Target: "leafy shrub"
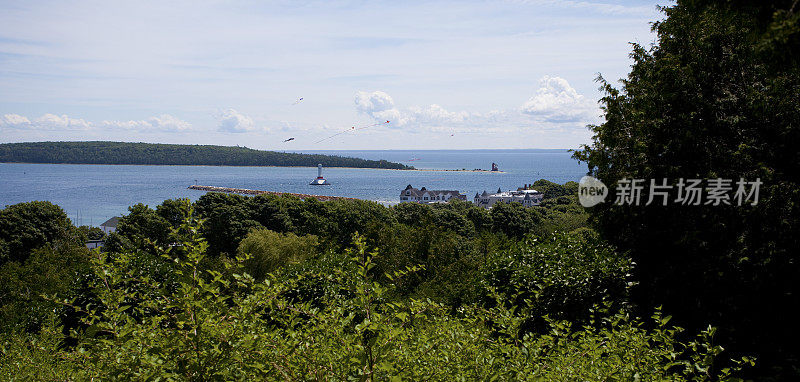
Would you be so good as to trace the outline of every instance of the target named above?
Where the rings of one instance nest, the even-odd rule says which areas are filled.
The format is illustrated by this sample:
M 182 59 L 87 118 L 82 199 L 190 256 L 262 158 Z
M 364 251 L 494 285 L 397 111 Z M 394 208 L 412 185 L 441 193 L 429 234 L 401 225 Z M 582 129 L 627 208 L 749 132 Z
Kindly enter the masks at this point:
M 248 260 L 244 264 L 244 270 L 257 280 L 263 280 L 268 273 L 272 273 L 279 267 L 290 264 L 297 264 L 317 253 L 318 238 L 314 235 L 298 236 L 292 233 L 281 234 L 264 228 L 251 230 L 239 245 L 238 252 L 240 256 L 247 256 Z
M 529 301 L 531 311 L 526 313 L 531 319 L 528 324 L 530 330 L 541 332 L 547 328 L 542 318 L 546 315 L 554 319 L 584 322 L 593 307 L 612 300 L 619 308 L 624 301 L 631 282 L 629 278 L 633 268 L 631 261 L 603 242 L 593 237 L 554 234 L 544 239 L 528 238 L 508 251 L 498 254 L 487 268 L 484 278 L 488 290 L 496 290 L 503 298 L 519 308 L 527 306 Z
M 34 250 L 25 262 L 10 262 L 0 266 L 0 331 L 7 331 L 17 329 L 36 332 L 56 306 L 51 302 L 41 298 L 42 294 L 59 294 L 63 296 L 72 296 L 89 271 L 89 251 L 85 246 L 65 245 L 48 245 Z

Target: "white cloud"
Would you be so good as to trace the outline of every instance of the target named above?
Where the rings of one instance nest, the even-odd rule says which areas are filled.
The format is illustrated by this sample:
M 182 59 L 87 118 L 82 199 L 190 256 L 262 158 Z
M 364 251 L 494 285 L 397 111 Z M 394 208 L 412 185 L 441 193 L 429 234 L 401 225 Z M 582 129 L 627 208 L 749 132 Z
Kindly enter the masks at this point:
M 479 114 L 466 112 L 451 112 L 439 105 L 433 104 L 426 107 L 413 106 L 401 111 L 395 105 L 392 97 L 382 91 L 367 92 L 359 91 L 355 97 L 356 110 L 380 121 L 387 120 L 391 122 L 389 126 L 394 128 L 405 127 L 425 128 L 432 130 L 437 130 L 443 127 L 450 127 L 478 122 L 484 117 Z
M 540 121 L 553 122 L 578 122 L 591 120 L 598 109 L 596 103 L 588 100 L 577 92 L 564 78 L 545 76 L 540 81 L 540 86 L 535 95 L 522 105 L 521 112 L 529 115 Z
M 517 110 L 495 110 L 485 113 L 466 111 L 450 111 L 437 104 L 426 106 L 413 106 L 403 109 L 398 108 L 390 95 L 382 91 L 367 92 L 361 91 L 357 92 L 355 98 L 356 110 L 369 116 L 376 120 L 391 120 L 390 126 L 395 127 L 434 131 L 510 131 L 535 128 L 559 129 L 569 127 L 583 127 L 587 124 L 593 122 L 599 109 L 595 103 L 577 92 L 564 78 L 545 76 L 540 81 L 540 87 L 534 95 Z
M 0 117 L 0 127 L 21 130 L 75 131 L 97 130 L 101 128 L 117 130 L 121 129 L 135 131 L 164 132 L 178 132 L 190 129 L 192 125 L 188 122 L 167 114 L 152 117 L 145 120 L 131 120 L 127 121 L 105 120 L 98 124 L 83 119 L 73 118 L 66 115 L 57 115 L 48 113 L 33 119 L 17 114 L 6 114 Z
M 0 126 L 16 126 L 21 125 L 30 124 L 30 120 L 26 117 L 16 114 L 5 114 L 0 120 Z
M 188 122 L 167 114 L 162 114 L 162 115 L 150 118 L 146 120 L 141 120 L 137 121 L 133 120 L 125 121 L 103 121 L 102 125 L 106 127 L 111 127 L 120 128 L 128 130 L 135 130 L 140 131 L 144 130 L 165 131 L 163 132 L 172 131 L 177 132 L 189 130 L 193 126 Z
M 252 118 L 233 109 L 226 109 L 218 116 L 219 122 L 218 127 L 220 131 L 237 133 L 250 132 L 259 130 L 263 130 L 256 127 Z
M 376 91 L 372 92 L 358 91 L 355 96 L 355 103 L 357 111 L 368 115 L 376 120 L 391 120 L 390 127 L 400 127 L 407 123 L 400 111 L 396 108 L 392 97 L 383 91 Z
M 81 119 L 72 118 L 66 115 L 57 115 L 48 113 L 32 120 L 17 114 L 7 114 L 0 118 L 0 126 L 17 129 L 46 130 L 86 130 L 92 127 L 92 123 Z
M 392 97 L 382 91 L 375 91 L 370 93 L 362 91 L 356 92 L 355 101 L 356 107 L 359 112 L 363 112 L 369 114 L 377 112 L 382 112 L 394 109 L 395 107 Z

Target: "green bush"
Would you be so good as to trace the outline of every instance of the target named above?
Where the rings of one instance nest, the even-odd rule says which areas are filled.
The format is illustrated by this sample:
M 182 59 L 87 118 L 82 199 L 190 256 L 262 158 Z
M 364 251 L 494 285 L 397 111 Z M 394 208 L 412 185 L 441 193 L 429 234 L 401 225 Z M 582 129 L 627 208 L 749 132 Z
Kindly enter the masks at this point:
M 285 265 L 297 264 L 310 257 L 314 256 L 317 252 L 318 239 L 315 235 L 298 236 L 292 233 L 282 234 L 264 228 L 252 230 L 241 242 L 238 248 L 239 256 L 249 256 L 248 260 L 244 264 L 244 270 L 257 280 L 263 280 L 268 274 Z
M 489 291 L 496 291 L 507 301 L 520 308 L 530 306 L 531 311 L 526 313 L 530 318 L 528 325 L 530 330 L 541 332 L 547 328 L 542 316 L 580 323 L 585 321 L 591 308 L 608 302 L 613 303 L 615 308 L 621 308 L 626 300 L 628 289 L 632 284 L 630 278 L 633 267 L 631 261 L 600 240 L 590 236 L 559 234 L 555 234 L 543 239 L 529 238 L 505 252 L 498 253 L 484 272 L 484 281 Z
M 84 246 L 62 245 L 48 245 L 34 250 L 25 262 L 10 262 L 0 266 L 0 331 L 5 332 L 12 330 L 38 331 L 43 322 L 56 307 L 53 303 L 42 298 L 42 294 L 58 294 L 64 296 L 73 296 L 80 287 L 89 270 L 89 250 Z

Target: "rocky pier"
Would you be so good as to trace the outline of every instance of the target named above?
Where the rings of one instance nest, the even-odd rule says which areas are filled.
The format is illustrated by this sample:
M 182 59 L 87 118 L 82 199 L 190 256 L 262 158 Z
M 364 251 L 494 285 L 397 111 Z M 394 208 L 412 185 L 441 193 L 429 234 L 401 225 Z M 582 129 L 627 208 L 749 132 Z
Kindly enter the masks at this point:
M 294 193 L 269 191 L 245 189 L 212 186 L 192 185 L 187 188 L 190 189 L 211 192 L 231 193 L 249 195 L 260 195 L 264 194 L 275 195 L 291 195 L 302 199 L 313 198 L 323 201 L 338 200 L 358 200 L 354 198 L 334 196 L 317 195 Z

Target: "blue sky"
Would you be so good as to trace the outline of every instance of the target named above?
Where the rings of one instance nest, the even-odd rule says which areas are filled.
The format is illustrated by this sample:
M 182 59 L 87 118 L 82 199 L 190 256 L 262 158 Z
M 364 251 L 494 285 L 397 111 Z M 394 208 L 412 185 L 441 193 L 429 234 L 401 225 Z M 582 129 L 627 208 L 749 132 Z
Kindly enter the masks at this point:
M 654 40 L 649 23 L 662 17 L 653 1 L 455 1 L 451 2 L 381 1 L 295 1 L 256 1 L 0 1 L 0 142 L 55 140 L 95 140 L 234 145 L 278 150 L 346 149 L 572 148 L 587 142 L 591 136 L 585 125 L 599 121 L 597 73 L 612 81 L 625 76 L 629 68 L 630 41 L 648 45 Z

